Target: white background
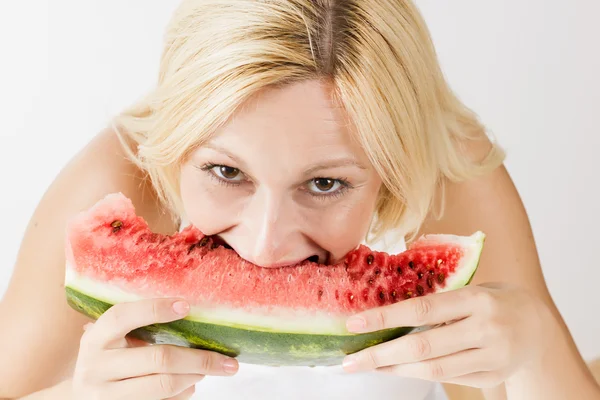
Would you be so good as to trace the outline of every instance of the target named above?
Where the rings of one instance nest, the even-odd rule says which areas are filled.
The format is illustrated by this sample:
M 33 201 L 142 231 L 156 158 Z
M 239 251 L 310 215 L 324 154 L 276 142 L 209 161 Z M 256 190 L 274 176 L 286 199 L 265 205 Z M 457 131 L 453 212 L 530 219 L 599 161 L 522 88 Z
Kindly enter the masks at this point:
M 600 202 L 598 173 L 600 169 L 600 138 L 597 121 L 600 103 L 600 23 L 600 2 L 589 0 L 512 0 L 492 1 L 470 0 L 420 0 L 420 5 L 431 30 L 447 77 L 462 99 L 475 109 L 508 151 L 507 165 L 520 191 L 532 222 L 549 287 L 586 359 L 600 356 L 600 258 L 596 252 L 599 248 Z M 0 296 L 7 286 L 22 233 L 38 200 L 53 178 L 73 154 L 104 126 L 112 114 L 151 88 L 155 79 L 161 47 L 162 30 L 177 1 L 109 0 L 0 1 L 0 205 L 2 225 L 0 232 Z

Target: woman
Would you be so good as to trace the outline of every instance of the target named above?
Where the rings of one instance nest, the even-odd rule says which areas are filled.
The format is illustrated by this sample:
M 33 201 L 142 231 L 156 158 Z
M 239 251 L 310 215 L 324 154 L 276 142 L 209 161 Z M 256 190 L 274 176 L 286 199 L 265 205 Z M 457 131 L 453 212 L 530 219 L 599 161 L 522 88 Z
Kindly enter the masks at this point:
M 13 278 L 0 310 L 2 320 L 11 322 L 0 332 L 0 397 L 36 399 L 186 399 L 196 391 L 198 399 L 265 398 L 306 399 L 435 398 L 433 381 L 483 388 L 488 399 L 598 399 L 599 393 L 546 289 L 525 211 L 502 162 L 503 152 L 487 138 L 475 116 L 455 98 L 443 78 L 427 30 L 414 5 L 409 0 L 184 0 L 169 24 L 157 88 L 115 119 L 114 126 L 101 133 L 68 164 L 43 197 L 25 234 Z M 190 222 L 208 235 L 218 235 L 247 260 L 268 269 L 315 257 L 322 262 L 338 260 L 364 240 L 373 247 L 396 252 L 403 244 L 397 237 L 413 238 L 425 232 L 467 234 L 482 229 L 489 236 L 480 269 L 472 286 L 452 292 L 413 299 L 349 318 L 348 329 L 356 332 L 403 325 L 441 325 L 349 356 L 341 368 L 273 368 L 238 364 L 236 360 L 211 352 L 160 345 L 146 346 L 124 338 L 129 331 L 139 326 L 182 318 L 190 307 L 181 299 L 155 299 L 115 306 L 93 324 L 66 306 L 62 284 L 64 275 L 63 232 L 66 220 L 110 192 L 124 192 L 155 231 L 169 234 Z

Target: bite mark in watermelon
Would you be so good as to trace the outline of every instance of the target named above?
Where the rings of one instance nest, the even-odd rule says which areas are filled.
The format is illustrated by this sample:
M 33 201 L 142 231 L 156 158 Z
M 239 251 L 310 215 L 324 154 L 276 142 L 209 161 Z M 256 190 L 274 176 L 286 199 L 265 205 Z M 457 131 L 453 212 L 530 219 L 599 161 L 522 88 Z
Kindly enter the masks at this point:
M 362 245 L 348 254 L 343 261 L 335 265 L 321 265 L 307 260 L 297 265 L 279 268 L 262 268 L 244 260 L 235 251 L 192 226 L 172 235 L 161 235 L 152 232 L 145 221 L 137 215 L 130 200 L 119 193 L 109 195 L 88 210 L 79 214 L 68 225 L 66 250 L 67 260 L 65 282 L 68 303 L 75 309 L 93 318 L 97 318 L 114 304 L 147 298 L 164 297 L 182 297 L 191 303 L 191 311 L 185 319 L 164 324 L 157 324 L 135 330 L 132 335 L 154 343 L 168 343 L 211 350 L 237 357 L 242 362 L 270 365 L 332 365 L 340 363 L 345 355 L 408 334 L 413 328 L 403 327 L 362 334 L 350 334 L 345 327 L 346 318 L 356 313 L 375 307 L 392 304 L 405 299 L 459 288 L 468 284 L 477 268 L 485 237 L 480 231 L 470 236 L 427 235 L 414 242 L 407 251 L 394 255 L 373 251 Z

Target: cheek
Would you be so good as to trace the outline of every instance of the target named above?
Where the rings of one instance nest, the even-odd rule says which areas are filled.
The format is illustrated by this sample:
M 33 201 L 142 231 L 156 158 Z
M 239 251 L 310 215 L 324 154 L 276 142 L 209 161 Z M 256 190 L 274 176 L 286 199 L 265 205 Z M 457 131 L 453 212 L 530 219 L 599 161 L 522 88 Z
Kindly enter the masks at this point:
M 202 177 L 198 177 L 197 173 L 182 171 L 180 189 L 182 201 L 185 213 L 186 223 L 195 225 L 199 230 L 208 235 L 215 234 L 225 230 L 234 223 L 233 218 L 237 213 L 235 209 L 236 205 L 235 201 L 230 201 L 224 198 L 224 190 L 220 187 L 206 182 Z
M 368 192 L 362 195 L 354 197 L 336 205 L 326 212 L 318 215 L 318 219 L 311 221 L 311 230 L 314 241 L 321 247 L 331 252 L 334 260 L 338 260 L 342 258 L 364 240 L 369 228 L 375 207 L 376 196 Z

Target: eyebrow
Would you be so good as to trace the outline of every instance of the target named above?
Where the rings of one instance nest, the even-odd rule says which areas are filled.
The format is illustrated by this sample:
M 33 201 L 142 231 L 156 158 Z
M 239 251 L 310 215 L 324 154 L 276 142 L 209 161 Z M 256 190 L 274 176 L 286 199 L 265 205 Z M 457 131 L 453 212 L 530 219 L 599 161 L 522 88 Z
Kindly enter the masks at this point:
M 344 167 L 355 167 L 363 170 L 367 170 L 367 167 L 350 157 L 342 157 L 340 158 L 334 158 L 310 167 L 303 171 L 303 176 L 308 176 L 312 175 L 316 172 L 322 170 Z M 223 147 L 208 142 L 204 147 L 209 148 L 222 153 L 230 158 L 244 168 L 246 168 L 246 163 L 240 158 Z
M 316 172 L 320 170 L 330 169 L 342 167 L 356 167 L 365 171 L 367 168 L 352 158 L 340 158 L 338 159 L 333 159 L 316 165 L 309 168 L 304 171 L 303 175 L 306 176 L 312 175 Z
M 247 165 L 241 159 L 224 148 L 220 146 L 216 145 L 212 143 L 208 143 L 203 146 L 203 147 L 212 149 L 219 152 L 223 153 L 237 163 L 244 167 Z

